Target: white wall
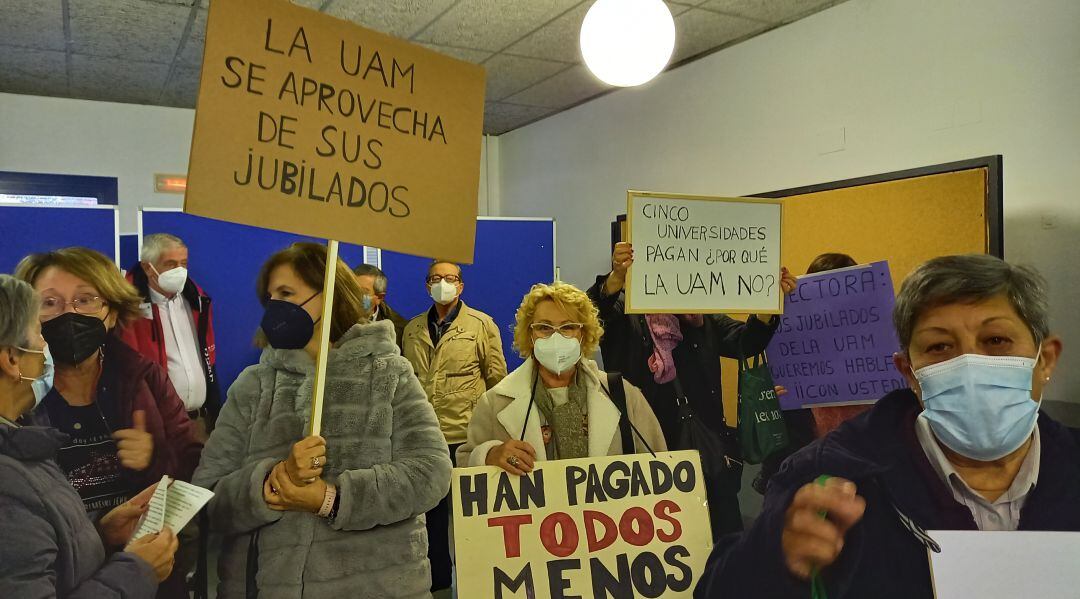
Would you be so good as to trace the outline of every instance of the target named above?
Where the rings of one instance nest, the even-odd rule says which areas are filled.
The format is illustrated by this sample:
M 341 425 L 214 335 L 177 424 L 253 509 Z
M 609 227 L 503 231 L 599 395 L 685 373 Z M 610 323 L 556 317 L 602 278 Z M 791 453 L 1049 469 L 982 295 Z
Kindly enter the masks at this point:
M 663 75 L 643 89 L 623 90 L 499 137 L 500 207 L 504 216 L 555 216 L 558 221 L 558 261 L 564 279 L 583 286 L 608 267 L 609 223 L 625 209 L 625 190 L 637 189 L 737 196 L 995 154 L 1003 154 L 1007 259 L 1035 264 L 1050 278 L 1053 325 L 1067 340 L 1080 345 L 1080 315 L 1074 306 L 1080 295 L 1080 200 L 1080 8 L 1080 2 L 1069 0 L 853 0 Z M 1080 365 L 1069 351 L 1047 397 L 1080 401 Z
M 137 207 L 182 207 L 182 195 L 158 193 L 154 190 L 154 173 L 186 174 L 195 110 L 185 109 L 7 94 L 0 93 L 0 170 L 42 173 L 117 177 L 121 213 L 121 232 L 135 234 Z M 481 216 L 488 214 L 487 157 L 481 152 L 481 180 L 478 204 Z
M 136 232 L 136 211 L 139 206 L 180 207 L 183 195 L 155 193 L 154 173 L 177 174 L 186 172 L 194 117 L 194 110 L 32 96 L 0 94 L 0 170 L 55 174 L 117 177 L 122 233 Z

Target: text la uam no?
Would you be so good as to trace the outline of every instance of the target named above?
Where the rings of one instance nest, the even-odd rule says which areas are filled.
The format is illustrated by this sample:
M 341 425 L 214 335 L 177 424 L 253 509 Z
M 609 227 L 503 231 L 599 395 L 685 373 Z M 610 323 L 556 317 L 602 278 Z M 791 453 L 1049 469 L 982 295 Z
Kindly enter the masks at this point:
M 695 272 L 689 273 L 675 273 L 673 282 L 670 274 L 666 277 L 660 273 L 646 273 L 642 276 L 645 296 L 668 295 L 692 296 L 697 295 L 728 295 L 727 287 L 723 273 L 711 271 L 706 273 Z M 771 296 L 776 284 L 776 275 L 740 274 L 736 278 L 735 293 L 739 296 L 756 296 L 760 295 Z

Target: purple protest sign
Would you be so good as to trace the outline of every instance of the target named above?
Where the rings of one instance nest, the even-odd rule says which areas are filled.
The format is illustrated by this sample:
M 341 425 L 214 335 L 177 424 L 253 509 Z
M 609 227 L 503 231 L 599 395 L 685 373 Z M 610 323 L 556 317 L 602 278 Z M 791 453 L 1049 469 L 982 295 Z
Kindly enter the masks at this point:
M 890 391 L 907 386 L 901 374 L 896 371 L 891 357 L 900 348 L 890 319 L 895 300 L 888 262 L 882 262 L 799 277 L 798 289 L 786 297 L 780 326 L 766 350 L 771 371 L 776 384 L 787 388 L 788 393 L 780 398 L 781 409 L 788 410 L 811 406 L 864 404 L 872 403 Z

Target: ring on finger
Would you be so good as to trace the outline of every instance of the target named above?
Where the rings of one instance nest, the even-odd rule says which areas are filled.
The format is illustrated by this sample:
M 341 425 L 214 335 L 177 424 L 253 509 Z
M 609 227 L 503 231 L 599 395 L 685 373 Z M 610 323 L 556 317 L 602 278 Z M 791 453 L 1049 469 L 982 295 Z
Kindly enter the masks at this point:
M 516 456 L 512 455 L 507 458 L 507 463 L 513 467 L 517 467 L 520 462 L 520 459 Z
M 311 461 L 312 467 L 312 469 L 317 469 L 322 466 L 322 462 L 321 457 L 313 457 Z

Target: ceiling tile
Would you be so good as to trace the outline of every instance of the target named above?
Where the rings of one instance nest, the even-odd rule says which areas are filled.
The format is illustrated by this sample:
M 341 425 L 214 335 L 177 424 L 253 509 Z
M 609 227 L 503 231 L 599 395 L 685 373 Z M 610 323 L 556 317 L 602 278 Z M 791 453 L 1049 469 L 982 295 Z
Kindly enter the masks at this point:
M 592 3 L 583 3 L 570 11 L 509 47 L 505 52 L 517 55 L 574 63 L 581 61 L 579 39 L 581 24 Z
M 769 24 L 694 8 L 676 17 L 676 44 L 670 63 L 675 63 L 721 46 L 751 34 L 772 27 Z
M 502 99 L 507 96 L 523 90 L 544 79 L 549 77 L 566 68 L 564 63 L 521 57 L 502 55 L 496 55 L 482 65 L 487 69 L 487 81 L 486 97 L 489 101 Z
M 203 48 L 204 50 L 207 18 L 208 11 L 205 9 L 198 9 L 196 16 L 191 29 L 178 58 L 178 63 L 182 65 L 191 66 L 200 66 L 202 62 Z
M 498 51 L 513 43 L 578 4 L 581 0 L 461 0 L 437 21 L 416 36 L 419 41 L 448 45 Z
M 81 55 L 72 55 L 72 71 L 71 94 L 76 97 L 105 101 L 143 103 L 152 104 L 157 102 L 169 71 L 169 65 Z
M 0 10 L 0 43 L 8 45 L 51 50 L 66 50 L 63 26 L 62 0 L 3 0 L 3 6 Z
M 483 132 L 490 135 L 498 135 L 539 119 L 554 112 L 552 108 L 544 107 L 526 106 L 494 102 L 489 102 L 485 108 Z
M 289 0 L 294 4 L 315 10 L 319 10 L 324 0 Z M 210 0 L 199 0 L 200 7 L 204 9 L 209 8 Z
M 372 2 L 368 0 L 335 0 L 326 11 L 329 14 L 393 36 L 407 39 L 433 20 L 453 4 L 453 0 L 386 0 L 378 2 Z
M 824 8 L 838 3 L 837 0 L 708 0 L 698 6 L 703 8 L 720 12 L 768 22 L 776 24 L 790 22 L 796 19 L 813 13 Z
M 612 88 L 598 80 L 585 66 L 577 65 L 562 72 L 506 99 L 508 102 L 533 106 L 545 106 L 555 108 L 567 107 L 585 100 L 607 90 Z
M 152 3 L 141 0 L 78 0 L 69 2 L 71 35 L 74 53 L 103 57 L 120 58 L 145 62 L 171 63 L 174 58 L 191 9 L 180 6 Z
M 196 67 L 178 66 L 174 71 L 170 80 L 166 83 L 164 91 L 161 97 L 161 103 L 170 106 L 188 108 L 195 108 L 200 82 L 200 69 Z
M 0 92 L 35 95 L 53 95 L 66 96 L 68 90 L 66 72 L 65 54 L 61 52 L 23 48 L 0 46 Z
M 492 52 L 465 48 L 461 48 L 425 43 L 417 43 L 419 45 L 442 54 L 461 60 L 478 64 L 492 56 Z

